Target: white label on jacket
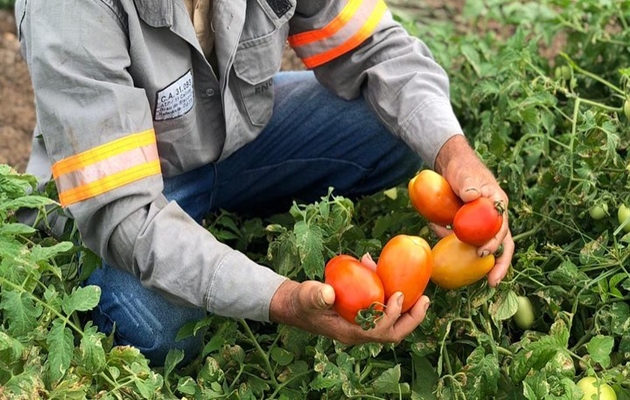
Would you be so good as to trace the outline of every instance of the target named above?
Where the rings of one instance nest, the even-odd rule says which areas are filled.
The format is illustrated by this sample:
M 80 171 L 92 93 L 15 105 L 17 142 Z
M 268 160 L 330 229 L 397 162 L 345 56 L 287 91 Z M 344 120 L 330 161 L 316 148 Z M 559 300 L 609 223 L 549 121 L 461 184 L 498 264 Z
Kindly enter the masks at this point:
M 194 102 L 194 92 L 192 71 L 190 69 L 188 72 L 171 84 L 156 94 L 155 120 L 160 121 L 167 120 L 179 117 L 185 114 L 192 109 Z

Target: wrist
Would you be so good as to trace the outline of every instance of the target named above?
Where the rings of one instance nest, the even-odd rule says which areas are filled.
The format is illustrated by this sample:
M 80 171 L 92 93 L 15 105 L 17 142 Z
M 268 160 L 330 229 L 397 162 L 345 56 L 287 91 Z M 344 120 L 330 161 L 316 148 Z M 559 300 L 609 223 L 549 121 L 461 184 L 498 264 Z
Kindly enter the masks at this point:
M 296 312 L 296 303 L 297 293 L 300 283 L 287 279 L 283 282 L 282 282 L 272 297 L 269 308 L 269 320 L 276 323 L 292 325 L 291 322 L 295 320 Z

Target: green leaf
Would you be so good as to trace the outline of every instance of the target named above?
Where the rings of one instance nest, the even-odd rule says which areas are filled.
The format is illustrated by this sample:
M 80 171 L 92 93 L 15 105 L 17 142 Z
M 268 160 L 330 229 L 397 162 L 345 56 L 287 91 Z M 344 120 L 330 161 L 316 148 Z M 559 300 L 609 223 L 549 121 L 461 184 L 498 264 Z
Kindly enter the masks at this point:
M 303 221 L 298 221 L 295 225 L 294 230 L 296 237 L 296 243 L 302 267 L 306 275 L 309 279 L 322 278 L 325 262 L 323 255 L 323 229 L 316 225 L 310 225 Z
M 497 358 L 495 354 L 486 354 L 483 347 L 476 347 L 467 359 L 467 369 L 466 374 L 467 378 L 466 391 L 468 398 L 479 398 L 477 399 L 493 398 L 497 393 L 500 374 L 500 369 Z
M 612 351 L 614 344 L 614 338 L 609 336 L 598 335 L 593 337 L 586 346 L 593 360 L 598 363 L 603 367 L 606 368 L 610 365 L 610 355 Z
M 412 391 L 412 398 L 415 400 L 436 400 L 437 398 L 434 393 L 439 377 L 436 372 L 433 364 L 425 357 L 419 357 L 412 353 L 414 376 Z
M 91 310 L 98 305 L 100 299 L 101 293 L 100 287 L 93 285 L 81 287 L 75 287 L 70 294 L 65 295 L 62 301 L 62 308 L 65 313 L 69 315 L 76 311 L 86 311 Z
M 180 349 L 170 349 L 167 354 L 164 364 L 164 378 L 168 380 L 168 378 L 175 369 L 180 362 L 184 359 L 184 351 Z
M 95 374 L 105 369 L 107 365 L 105 353 L 102 343 L 103 333 L 97 331 L 97 327 L 88 322 L 88 323 L 84 329 L 84 332 L 79 345 L 80 358 L 82 366 L 90 373 Z
M 394 367 L 386 370 L 379 376 L 373 381 L 372 386 L 376 394 L 392 394 L 407 393 L 409 389 L 403 385 L 399 384 L 401 377 L 401 368 L 399 364 Z
M 51 381 L 55 382 L 62 378 L 69 367 L 72 359 L 74 347 L 74 339 L 71 330 L 66 327 L 64 322 L 60 319 L 55 319 L 50 330 L 46 340 L 49 352 L 48 361 L 48 367 Z
M 71 250 L 74 245 L 70 242 L 61 242 L 52 246 L 44 247 L 36 245 L 31 248 L 31 259 L 36 262 L 49 260 L 60 254 Z
M 25 197 L 21 197 L 4 203 L 0 203 L 0 210 L 4 210 L 13 211 L 17 210 L 21 208 L 38 208 L 53 204 L 58 204 L 53 200 L 47 197 L 32 195 L 30 195 Z
M 37 230 L 33 228 L 28 225 L 20 223 L 11 223 L 0 226 L 0 236 L 16 236 L 20 235 L 27 236 L 31 235 L 37 231 Z
M 274 347 L 270 353 L 272 359 L 281 366 L 287 366 L 292 362 L 294 358 L 293 354 L 286 350 L 278 347 Z
M 26 335 L 35 329 L 38 324 L 38 317 L 42 314 L 43 308 L 40 304 L 36 304 L 31 296 L 24 292 L 19 292 L 3 289 L 1 294 L 2 298 L 0 301 L 0 309 L 4 310 L 4 316 L 8 324 L 8 331 L 13 337 Z
M 496 299 L 491 305 L 489 309 L 495 321 L 501 321 L 506 320 L 512 317 L 516 312 L 518 308 L 518 302 L 517 295 L 514 291 L 510 290 L 500 291 Z

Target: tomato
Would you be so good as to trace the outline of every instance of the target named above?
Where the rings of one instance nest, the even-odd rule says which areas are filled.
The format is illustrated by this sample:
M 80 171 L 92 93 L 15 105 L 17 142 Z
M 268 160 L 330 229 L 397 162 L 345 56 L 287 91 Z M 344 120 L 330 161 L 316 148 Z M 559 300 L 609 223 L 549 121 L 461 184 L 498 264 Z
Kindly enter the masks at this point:
M 584 377 L 578 381 L 577 385 L 583 393 L 582 400 L 616 400 L 617 398 L 616 394 L 612 387 L 606 383 L 602 381 L 598 382 L 596 377 Z
M 458 289 L 476 282 L 482 278 L 493 268 L 495 261 L 494 255 L 490 254 L 484 257 L 479 257 L 476 252 L 476 248 L 459 240 L 455 234 L 452 233 L 439 240 L 432 249 L 433 261 L 433 269 L 431 277 L 431 281 L 437 285 L 445 289 Z
M 446 226 L 451 224 L 457 211 L 463 204 L 461 200 L 453 191 L 446 179 L 436 172 L 427 169 L 422 171 L 409 181 L 408 187 L 409 197 L 413 207 L 423 216 L 429 221 L 437 224 Z
M 626 99 L 623 106 L 623 110 L 624 114 L 627 119 L 630 119 L 630 99 Z
M 600 203 L 593 205 L 589 210 L 589 214 L 593 220 L 600 220 L 604 218 L 608 213 L 608 205 L 605 203 Z
M 557 79 L 561 79 L 568 80 L 571 78 L 571 70 L 569 66 L 563 65 L 564 66 L 560 66 L 556 67 L 555 71 L 555 76 Z
M 516 312 L 513 317 L 514 320 L 517 325 L 520 328 L 524 330 L 530 329 L 533 324 L 535 319 L 535 315 L 533 311 L 533 307 L 531 302 L 528 297 L 524 296 L 518 296 L 517 299 L 518 304 L 518 308 Z
M 453 225 L 453 230 L 458 239 L 468 244 L 473 245 L 478 247 L 486 243 L 494 237 L 499 231 L 503 222 L 503 214 L 505 210 L 500 202 L 495 202 L 487 197 L 481 197 L 464 204 L 457 212 L 454 218 Z
M 352 256 L 343 254 L 333 257 L 327 264 L 324 272 L 325 282 L 333 287 L 335 294 L 335 301 L 332 309 L 349 322 L 360 324 L 364 329 L 374 328 L 376 322 L 383 312 L 383 306 L 385 301 L 383 284 L 375 272 Z
M 383 284 L 386 302 L 395 292 L 401 291 L 404 296 L 402 307 L 402 312 L 408 311 L 421 297 L 429 281 L 433 267 L 433 263 L 430 245 L 422 237 L 407 235 L 397 235 L 388 241 L 380 253 L 377 265 L 376 272 Z
M 630 218 L 630 207 L 628 207 L 624 204 L 622 204 L 618 209 L 618 220 L 620 225 L 625 223 L 624 227 L 623 228 L 626 232 L 630 232 L 630 221 L 628 221 Z

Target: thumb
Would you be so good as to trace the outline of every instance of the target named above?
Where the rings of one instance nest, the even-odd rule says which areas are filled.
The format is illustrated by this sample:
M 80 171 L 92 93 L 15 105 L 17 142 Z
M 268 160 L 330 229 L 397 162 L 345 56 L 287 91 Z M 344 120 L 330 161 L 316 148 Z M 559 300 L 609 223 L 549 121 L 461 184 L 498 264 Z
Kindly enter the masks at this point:
M 321 310 L 330 309 L 335 300 L 335 293 L 333 288 L 331 285 L 315 281 L 307 281 L 302 283 L 299 296 L 300 298 L 300 303 L 309 309 L 317 309 Z

